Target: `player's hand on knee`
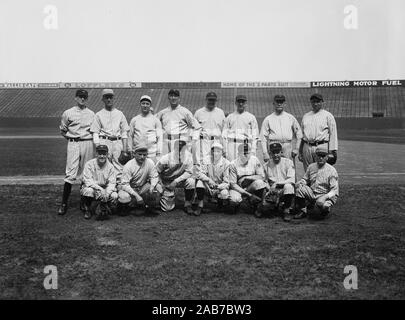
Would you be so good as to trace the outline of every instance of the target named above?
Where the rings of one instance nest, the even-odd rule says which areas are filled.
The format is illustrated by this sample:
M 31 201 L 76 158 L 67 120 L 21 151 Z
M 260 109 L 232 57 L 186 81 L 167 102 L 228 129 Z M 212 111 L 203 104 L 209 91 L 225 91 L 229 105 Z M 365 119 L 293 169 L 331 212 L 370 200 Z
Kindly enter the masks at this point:
M 291 153 L 291 157 L 294 158 L 298 155 L 298 151 L 296 150 L 292 150 Z

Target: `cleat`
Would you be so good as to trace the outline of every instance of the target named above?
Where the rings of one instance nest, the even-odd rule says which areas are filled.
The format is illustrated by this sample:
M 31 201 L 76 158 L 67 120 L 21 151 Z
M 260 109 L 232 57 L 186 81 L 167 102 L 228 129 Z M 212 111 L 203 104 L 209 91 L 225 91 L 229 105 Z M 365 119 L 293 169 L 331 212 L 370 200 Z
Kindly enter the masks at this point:
M 65 215 L 67 212 L 67 204 L 61 204 L 58 210 L 58 215 Z
M 193 213 L 194 216 L 200 216 L 202 212 L 202 208 L 200 207 L 198 207 Z
M 192 205 L 184 207 L 184 209 L 185 213 L 189 215 L 193 215 L 194 213 L 191 206 Z
M 293 216 L 293 219 L 302 219 L 306 217 L 307 217 L 307 211 L 305 209 L 301 209 L 299 213 Z

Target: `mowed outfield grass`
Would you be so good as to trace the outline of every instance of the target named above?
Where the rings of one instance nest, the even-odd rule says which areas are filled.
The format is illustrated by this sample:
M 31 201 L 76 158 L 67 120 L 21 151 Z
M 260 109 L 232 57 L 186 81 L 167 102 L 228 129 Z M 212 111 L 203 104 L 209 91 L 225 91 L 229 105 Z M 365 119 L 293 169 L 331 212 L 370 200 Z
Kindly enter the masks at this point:
M 393 185 L 345 187 L 331 217 L 324 221 L 307 220 L 288 224 L 277 218 L 257 219 L 243 212 L 230 216 L 222 213 L 208 212 L 199 217 L 191 217 L 179 210 L 157 216 L 122 217 L 114 216 L 107 221 L 84 220 L 78 208 L 78 192 L 76 185 L 70 202 L 74 205 L 66 216 L 56 216 L 57 201 L 61 192 L 61 186 L 1 186 L 0 194 L 0 299 L 235 299 L 405 299 L 405 214 L 403 206 L 405 185 Z M 355 265 L 358 270 L 358 290 L 347 291 L 343 286 L 345 265 Z M 43 287 L 45 265 L 55 265 L 58 270 L 58 289 L 46 291 Z
M 0 128 L 0 176 L 24 176 L 47 175 L 64 175 L 65 170 L 67 141 L 57 135 L 54 128 L 38 128 L 24 129 Z M 345 160 L 349 151 L 351 158 L 358 153 L 367 163 L 370 162 L 371 149 L 375 147 L 376 157 L 380 158 L 381 154 L 379 148 L 379 144 L 374 145 L 367 142 L 385 143 L 387 147 L 391 145 L 394 152 L 398 153 L 399 150 L 404 150 L 405 140 L 405 129 L 387 129 L 385 130 L 343 130 L 339 131 L 339 151 L 338 166 Z M 393 167 L 391 172 L 396 172 L 405 171 L 404 165 L 398 165 L 387 162 L 387 166 Z M 21 138 L 27 135 L 52 136 L 57 136 L 54 138 L 37 138 L 33 139 Z M 339 168 L 341 173 L 351 169 L 352 165 L 346 167 L 343 163 L 343 167 Z M 367 144 L 358 143 L 359 148 L 352 148 L 353 141 L 362 141 Z M 260 159 L 262 158 L 261 146 L 259 145 L 258 155 Z M 6 136 L 14 136 L 20 138 L 3 138 Z M 297 168 L 302 171 L 302 166 L 300 163 Z M 393 159 L 398 162 L 398 159 Z M 346 145 L 349 147 L 345 149 Z

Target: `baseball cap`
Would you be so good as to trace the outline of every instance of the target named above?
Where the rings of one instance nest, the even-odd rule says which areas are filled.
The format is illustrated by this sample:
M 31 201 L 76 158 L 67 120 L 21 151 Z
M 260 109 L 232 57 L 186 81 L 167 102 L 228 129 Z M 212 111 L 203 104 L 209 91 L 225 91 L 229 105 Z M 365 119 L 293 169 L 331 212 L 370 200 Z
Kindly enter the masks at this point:
M 112 89 L 103 89 L 102 92 L 102 96 L 107 95 L 114 95 L 114 93 Z
M 316 94 L 312 94 L 310 98 L 310 101 L 314 100 L 315 101 L 323 101 L 323 96 L 321 94 L 315 93 Z
M 85 96 L 87 99 L 88 95 L 88 92 L 86 90 L 82 89 L 78 89 L 76 92 L 75 96 L 77 97 L 80 96 Z
M 151 104 L 152 102 L 152 101 L 151 97 L 147 95 L 143 95 L 142 97 L 141 95 L 140 102 L 143 102 L 141 101 L 146 100 L 150 102 Z
M 215 92 L 208 92 L 206 96 L 206 99 L 217 99 L 217 96 Z
M 171 89 L 168 94 L 168 96 L 175 96 L 179 97 L 180 95 L 180 94 L 179 90 L 175 89 Z
M 214 142 L 211 147 L 211 149 L 217 148 L 223 150 L 223 148 L 222 144 L 218 142 Z
M 101 151 L 108 152 L 108 146 L 106 145 L 101 144 L 96 147 L 96 152 L 99 153 Z
M 235 101 L 242 101 L 240 100 L 244 101 L 247 101 L 247 97 L 244 95 L 237 95 L 235 99 Z
M 324 156 L 328 154 L 328 151 L 326 145 L 321 145 L 317 147 L 315 151 L 316 154 L 319 155 L 324 155 Z
M 239 153 L 244 152 L 250 152 L 251 149 L 249 144 L 247 143 L 243 143 L 238 146 L 238 151 Z
M 280 95 L 278 94 L 274 96 L 274 101 L 277 102 L 281 103 L 285 102 L 286 99 L 284 95 Z
M 142 143 L 137 144 L 134 148 L 134 152 L 143 151 L 147 151 L 148 149 L 146 145 Z
M 273 152 L 280 152 L 282 149 L 282 145 L 280 143 L 276 142 L 272 143 L 269 146 L 270 151 Z

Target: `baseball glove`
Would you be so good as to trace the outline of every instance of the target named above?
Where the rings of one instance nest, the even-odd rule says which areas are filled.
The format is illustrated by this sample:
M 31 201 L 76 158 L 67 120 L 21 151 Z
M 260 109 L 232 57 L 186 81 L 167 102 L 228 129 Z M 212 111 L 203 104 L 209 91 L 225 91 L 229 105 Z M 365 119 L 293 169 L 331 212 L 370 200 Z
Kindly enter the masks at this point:
M 127 162 L 131 160 L 131 154 L 127 152 L 121 151 L 121 153 L 118 159 L 118 161 L 121 165 L 125 165 Z
M 329 153 L 327 163 L 331 164 L 329 165 L 334 165 L 336 163 L 337 159 L 337 152 L 338 151 L 334 150 Z
M 252 205 L 257 205 L 262 202 L 262 199 L 259 197 L 253 194 L 249 197 L 249 203 Z
M 263 206 L 265 210 L 265 211 L 274 210 L 278 208 L 280 196 L 279 198 L 279 191 L 278 191 L 275 189 L 271 188 L 265 195 L 263 201 Z

